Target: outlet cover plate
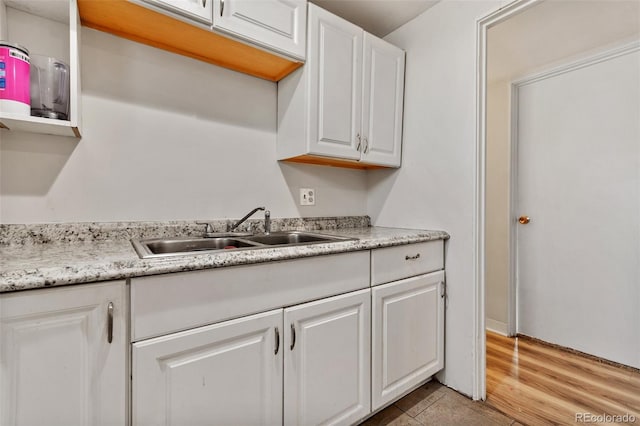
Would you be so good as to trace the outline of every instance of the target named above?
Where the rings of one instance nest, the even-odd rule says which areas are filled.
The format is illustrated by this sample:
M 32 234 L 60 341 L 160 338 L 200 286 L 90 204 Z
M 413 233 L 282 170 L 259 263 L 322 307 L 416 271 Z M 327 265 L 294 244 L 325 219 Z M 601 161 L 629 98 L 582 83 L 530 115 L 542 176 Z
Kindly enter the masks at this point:
M 303 206 L 308 206 L 315 205 L 316 199 L 316 192 L 314 189 L 310 188 L 300 188 L 300 205 Z

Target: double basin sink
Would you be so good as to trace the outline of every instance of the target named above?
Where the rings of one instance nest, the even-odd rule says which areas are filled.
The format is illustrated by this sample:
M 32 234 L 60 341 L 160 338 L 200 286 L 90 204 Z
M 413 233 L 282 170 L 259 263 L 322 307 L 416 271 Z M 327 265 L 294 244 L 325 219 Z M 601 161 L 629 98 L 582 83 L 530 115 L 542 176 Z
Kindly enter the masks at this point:
M 225 250 L 240 250 L 261 249 L 275 247 L 282 247 L 355 240 L 355 238 L 350 238 L 314 233 L 298 231 L 285 231 L 266 234 L 257 234 L 223 233 L 205 237 L 195 238 L 168 238 L 137 240 L 132 240 L 133 247 L 141 258 L 151 258 L 204 253 Z

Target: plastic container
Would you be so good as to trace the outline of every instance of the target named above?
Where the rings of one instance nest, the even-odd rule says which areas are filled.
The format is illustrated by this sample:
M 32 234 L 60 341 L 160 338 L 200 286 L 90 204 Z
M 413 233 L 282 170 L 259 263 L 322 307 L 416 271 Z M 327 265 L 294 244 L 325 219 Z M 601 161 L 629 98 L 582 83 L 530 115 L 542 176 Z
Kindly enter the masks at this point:
M 31 115 L 41 117 L 63 120 L 68 120 L 69 112 L 69 99 L 70 95 L 69 72 L 69 66 L 64 62 L 58 59 L 34 54 L 31 58 L 31 87 L 30 91 Z
M 0 112 L 24 115 L 30 115 L 30 62 L 29 51 L 25 48 L 19 45 L 5 41 L 0 41 Z

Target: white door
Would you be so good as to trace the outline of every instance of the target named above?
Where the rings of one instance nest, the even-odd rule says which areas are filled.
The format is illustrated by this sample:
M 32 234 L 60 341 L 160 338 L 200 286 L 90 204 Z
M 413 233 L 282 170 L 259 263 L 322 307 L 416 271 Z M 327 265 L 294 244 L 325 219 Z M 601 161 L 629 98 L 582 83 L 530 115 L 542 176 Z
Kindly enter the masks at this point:
M 282 321 L 282 309 L 138 342 L 133 345 L 133 392 L 132 405 L 134 425 L 168 425 L 180 426 L 197 425 L 273 425 L 282 423 L 282 356 L 283 350 L 281 333 Z
M 284 319 L 285 333 L 285 354 L 284 424 L 289 425 L 352 424 L 370 413 L 370 290 L 366 289 L 285 309 Z
M 401 160 L 404 84 L 405 51 L 365 32 L 364 37 L 364 69 L 362 141 L 362 161 L 371 164 L 399 167 Z
M 518 332 L 631 366 L 640 368 L 640 54 L 636 51 L 547 76 L 520 86 L 518 92 L 517 131 L 518 155 L 518 205 L 514 221 L 520 216 L 531 218 L 528 224 L 517 225 L 518 275 Z
M 126 424 L 127 376 L 126 364 L 128 343 L 126 321 L 126 283 L 120 282 L 2 294 L 0 298 L 0 424 L 15 426 L 45 425 L 50 426 L 97 426 Z M 111 343 L 109 320 L 112 314 Z
M 215 29 L 220 29 L 257 44 L 270 47 L 281 52 L 301 59 L 305 59 L 306 37 L 306 0 L 214 0 L 214 17 L 213 21 Z
M 378 286 L 372 287 L 372 410 L 376 410 L 405 393 L 440 370 L 444 367 L 444 272 L 440 271 Z
M 146 2 L 197 21 L 208 24 L 212 24 L 213 11 L 212 0 L 142 0 Z
M 309 152 L 315 154 L 357 160 L 361 157 L 357 145 L 361 139 L 362 47 L 363 29 L 310 3 L 308 7 L 309 18 L 308 55 L 306 66 L 310 74 L 309 95 Z

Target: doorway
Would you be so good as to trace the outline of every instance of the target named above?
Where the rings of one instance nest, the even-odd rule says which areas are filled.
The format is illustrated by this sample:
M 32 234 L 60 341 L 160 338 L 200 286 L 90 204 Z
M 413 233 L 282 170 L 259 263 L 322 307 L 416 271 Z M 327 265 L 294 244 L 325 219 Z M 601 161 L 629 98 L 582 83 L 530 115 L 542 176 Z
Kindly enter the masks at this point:
M 519 333 L 638 368 L 640 364 L 640 269 L 640 148 L 640 112 L 636 112 L 640 95 L 636 70 L 625 83 L 615 71 L 616 62 L 628 61 L 620 70 L 640 65 L 637 41 L 640 37 L 640 4 L 636 2 L 610 2 L 526 1 L 516 2 L 479 22 L 480 48 L 480 135 L 480 150 L 486 149 L 486 174 L 479 174 L 480 185 L 486 178 L 484 215 L 485 223 L 485 326 L 498 335 L 513 336 Z M 620 142 L 620 130 L 626 119 L 625 141 Z M 623 100 L 613 97 L 609 106 L 604 98 L 622 94 Z M 624 96 L 632 105 L 615 112 L 625 103 Z M 518 224 L 519 215 L 524 223 Z

